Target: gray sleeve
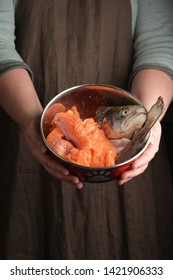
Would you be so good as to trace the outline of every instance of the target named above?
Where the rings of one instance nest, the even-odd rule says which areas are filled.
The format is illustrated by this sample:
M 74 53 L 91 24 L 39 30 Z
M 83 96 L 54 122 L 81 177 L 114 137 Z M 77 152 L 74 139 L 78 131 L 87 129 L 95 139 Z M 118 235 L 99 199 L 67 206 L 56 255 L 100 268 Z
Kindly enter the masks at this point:
M 138 9 L 136 25 L 135 27 L 133 41 L 134 39 L 134 59 L 132 71 L 130 78 L 130 81 L 134 76 L 134 75 L 142 69 L 152 68 L 156 69 L 160 69 L 164 71 L 173 78 L 173 14 L 172 16 L 173 8 L 173 0 L 139 0 L 138 3 Z
M 14 7 L 13 0 L 1 0 L 0 3 L 0 74 L 1 74 L 11 69 L 18 68 L 23 68 L 27 69 L 31 76 L 32 78 L 32 72 L 29 66 L 23 62 L 22 58 L 20 56 L 17 52 L 15 46 L 15 37 L 14 33 L 15 29 L 14 16 L 15 12 L 14 11 Z

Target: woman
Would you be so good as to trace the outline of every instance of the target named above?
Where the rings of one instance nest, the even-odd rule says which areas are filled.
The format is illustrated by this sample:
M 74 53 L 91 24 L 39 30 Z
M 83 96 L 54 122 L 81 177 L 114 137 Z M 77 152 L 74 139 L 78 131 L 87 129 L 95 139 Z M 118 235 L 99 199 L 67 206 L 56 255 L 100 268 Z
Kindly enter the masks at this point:
M 42 109 L 53 96 L 71 86 L 87 83 L 104 83 L 128 89 L 141 100 L 148 110 L 156 101 L 158 96 L 163 95 L 166 110 L 172 100 L 173 86 L 172 80 L 173 72 L 172 58 L 173 24 L 171 12 L 172 0 L 137 1 L 131 0 L 74 1 L 18 1 L 4 0 L 0 3 L 1 15 L 0 31 L 1 36 L 0 53 L 1 59 L 0 104 L 7 113 L 1 112 L 3 136 L 1 140 L 1 153 L 3 160 L 1 164 L 2 221 L 1 232 L 1 258 L 13 259 L 171 259 L 172 245 L 172 188 L 167 160 L 162 143 L 160 145 L 161 127 L 158 121 L 153 130 L 154 140 L 140 159 L 134 163 L 131 170 L 123 173 L 118 181 L 100 184 L 88 184 L 80 182 L 78 178 L 69 174 L 67 170 L 52 160 L 48 155 L 38 132 L 38 125 Z M 37 160 L 32 157 L 27 147 L 25 138 L 32 154 Z M 16 41 L 14 37 L 14 26 L 15 26 Z M 13 13 L 16 17 L 13 23 Z M 26 135 L 24 139 L 22 129 Z M 159 152 L 155 156 L 159 146 Z

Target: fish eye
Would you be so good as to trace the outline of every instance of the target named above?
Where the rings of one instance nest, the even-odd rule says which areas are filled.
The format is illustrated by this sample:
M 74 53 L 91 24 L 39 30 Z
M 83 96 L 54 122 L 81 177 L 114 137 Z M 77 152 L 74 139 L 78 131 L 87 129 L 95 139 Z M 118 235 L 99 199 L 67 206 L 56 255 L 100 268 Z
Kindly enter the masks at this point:
M 127 115 L 128 111 L 129 110 L 123 110 L 122 115 L 125 116 Z

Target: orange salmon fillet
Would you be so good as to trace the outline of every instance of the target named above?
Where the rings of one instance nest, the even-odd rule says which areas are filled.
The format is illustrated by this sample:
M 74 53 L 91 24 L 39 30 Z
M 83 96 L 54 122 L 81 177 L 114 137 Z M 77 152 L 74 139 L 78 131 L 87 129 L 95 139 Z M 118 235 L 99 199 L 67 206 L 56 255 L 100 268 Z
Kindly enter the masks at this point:
M 54 128 L 48 135 L 47 137 L 47 141 L 54 152 L 58 154 L 58 155 L 63 157 L 64 156 L 71 150 L 75 147 L 68 141 L 64 139 L 63 138 L 63 134 L 56 128 Z
M 52 122 L 52 125 L 59 129 L 60 132 L 64 135 L 66 139 L 73 143 L 77 148 L 81 149 L 85 144 L 85 147 L 88 143 L 87 133 L 83 128 L 83 122 L 80 117 L 78 112 L 75 106 L 70 109 L 70 110 L 56 114 Z
M 44 119 L 44 123 L 43 126 L 45 135 L 46 135 L 53 129 L 52 122 L 53 119 L 56 114 L 56 113 L 61 112 L 65 112 L 66 109 L 64 105 L 60 103 L 56 103 L 54 104 L 50 107 L 48 109 L 46 112 Z
M 80 165 L 92 167 L 102 167 L 111 166 L 115 164 L 116 151 L 114 146 L 108 139 L 105 135 L 103 130 L 99 128 L 97 124 L 92 117 L 84 120 L 81 119 L 76 107 L 74 105 L 69 111 L 56 113 L 50 125 L 55 128 L 49 133 L 47 137 L 47 141 L 51 148 L 59 155 L 70 161 Z

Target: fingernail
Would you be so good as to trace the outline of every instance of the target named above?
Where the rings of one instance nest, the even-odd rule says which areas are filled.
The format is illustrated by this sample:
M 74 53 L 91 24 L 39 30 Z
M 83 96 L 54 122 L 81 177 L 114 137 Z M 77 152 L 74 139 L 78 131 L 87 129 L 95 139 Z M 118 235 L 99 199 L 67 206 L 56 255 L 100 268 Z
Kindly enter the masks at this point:
M 79 179 L 77 178 L 76 178 L 73 180 L 75 184 L 78 184 L 79 183 Z
M 131 179 L 129 178 L 125 178 L 127 179 L 124 179 L 120 181 L 117 182 L 119 183 L 117 184 L 122 185 L 126 183 Z
M 82 189 L 83 185 L 81 182 L 80 183 L 79 182 L 77 186 L 75 186 L 79 189 Z
M 120 186 L 124 184 L 124 182 L 123 181 L 119 181 L 118 184 Z
M 68 170 L 64 170 L 63 173 L 63 174 L 67 176 L 68 174 L 69 176 L 69 171 Z

